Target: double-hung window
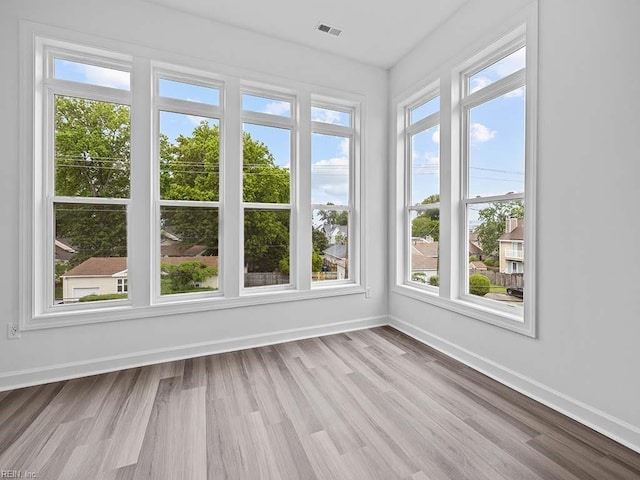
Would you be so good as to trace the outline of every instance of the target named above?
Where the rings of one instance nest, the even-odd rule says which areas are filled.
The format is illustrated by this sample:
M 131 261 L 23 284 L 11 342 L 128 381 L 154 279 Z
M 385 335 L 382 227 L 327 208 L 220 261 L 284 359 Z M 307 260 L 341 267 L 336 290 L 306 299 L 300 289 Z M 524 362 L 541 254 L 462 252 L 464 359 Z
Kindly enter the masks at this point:
M 405 234 L 408 241 L 405 250 L 406 282 L 437 291 L 439 283 L 440 193 L 440 98 L 437 91 L 430 91 L 426 96 L 422 96 L 418 101 L 408 105 L 405 111 L 405 146 L 406 150 L 405 181 L 406 187 L 405 210 Z
M 295 194 L 293 180 L 295 176 L 296 103 L 294 97 L 265 91 L 245 90 L 242 94 L 242 119 L 243 125 L 242 150 L 243 164 L 242 187 L 242 205 L 244 224 L 244 288 L 261 288 L 269 289 L 293 287 L 296 283 L 291 273 L 297 271 L 292 262 L 296 257 L 292 255 L 293 201 Z
M 156 251 L 155 260 L 156 298 L 180 298 L 174 295 L 185 295 L 189 298 L 215 295 L 221 286 L 219 264 L 219 223 L 221 174 L 220 135 L 222 112 L 220 106 L 222 85 L 209 79 L 157 69 L 154 73 L 154 94 L 155 153 L 154 157 L 155 187 Z
M 354 109 L 317 101 L 311 108 L 312 131 L 311 146 L 311 187 L 312 233 L 313 250 L 312 255 L 312 282 L 316 285 L 353 281 L 355 277 L 355 264 L 352 260 L 353 242 L 350 240 L 357 236 L 353 216 L 355 200 L 354 188 L 355 154 L 354 144 L 355 136 L 355 113 Z
M 131 135 L 130 107 L 131 103 L 130 80 L 131 63 L 126 57 L 105 55 L 100 52 L 77 52 L 51 45 L 43 49 L 42 77 L 44 86 L 39 107 L 44 131 L 40 145 L 44 168 L 39 172 L 40 194 L 36 198 L 41 228 L 35 242 L 38 246 L 34 265 L 38 273 L 34 288 L 41 294 L 36 297 L 41 311 L 48 311 L 55 307 L 73 309 L 81 302 L 105 299 L 124 301 L 128 299 L 127 282 L 128 222 L 130 205 Z M 59 245 L 67 245 L 66 251 L 73 254 L 71 260 L 59 254 Z M 73 239 L 73 245 L 68 247 L 69 239 Z
M 517 28 L 457 68 L 418 96 L 414 95 L 399 104 L 398 119 L 401 123 L 398 153 L 402 160 L 398 173 L 402 220 L 396 224 L 403 227 L 398 234 L 398 292 L 528 335 L 535 335 L 534 311 L 535 263 L 535 114 L 536 52 L 535 25 L 528 19 L 528 24 Z M 440 109 L 438 92 L 447 93 L 447 100 Z M 440 148 L 440 130 L 446 143 Z

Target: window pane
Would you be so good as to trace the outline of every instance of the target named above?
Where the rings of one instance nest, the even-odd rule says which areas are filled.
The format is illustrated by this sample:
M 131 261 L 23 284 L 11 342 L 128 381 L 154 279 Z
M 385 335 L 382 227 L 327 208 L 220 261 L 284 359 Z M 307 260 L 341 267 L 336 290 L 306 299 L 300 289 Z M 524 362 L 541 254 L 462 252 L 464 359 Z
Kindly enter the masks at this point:
M 349 127 L 351 126 L 351 114 L 346 112 L 339 111 L 326 108 L 316 107 L 312 107 L 311 110 L 312 117 L 312 121 L 344 126 Z
M 54 207 L 55 225 L 55 291 L 54 304 L 127 298 L 127 293 L 118 290 L 118 282 L 127 278 L 127 220 L 126 207 L 118 205 L 101 205 L 56 203 Z
M 316 209 L 313 213 L 312 239 L 313 243 L 312 264 L 312 281 L 341 280 L 350 278 L 348 238 L 349 232 L 349 212 L 345 210 L 338 210 Z
M 72 81 L 99 86 L 108 87 L 126 90 L 130 90 L 130 72 L 120 70 L 111 68 L 108 68 L 56 58 L 54 60 L 54 78 L 64 80 Z
M 245 123 L 243 138 L 243 201 L 248 202 L 273 203 L 289 203 L 290 197 L 291 130 L 287 129 Z
M 219 197 L 219 120 L 185 114 L 161 111 L 160 116 L 160 189 L 161 199 L 207 201 L 217 201 Z
M 219 105 L 219 90 L 215 88 L 189 83 L 181 82 L 160 78 L 159 81 L 159 96 L 213 105 Z
M 350 195 L 350 139 L 346 137 L 314 133 L 312 133 L 312 190 L 311 195 L 313 204 L 324 204 L 349 205 Z
M 214 208 L 186 207 L 162 206 L 160 213 L 161 236 L 160 241 L 160 278 L 162 295 L 218 290 L 219 281 L 218 262 L 218 209 Z
M 421 284 L 425 284 L 438 287 L 439 283 L 439 209 L 432 209 L 420 211 L 410 210 L 411 234 L 409 247 L 411 272 L 410 273 L 410 281 Z
M 467 210 L 469 238 L 467 249 L 469 260 L 469 273 L 470 283 L 467 287 L 467 293 L 478 295 L 490 300 L 522 308 L 523 304 L 524 246 L 524 203 L 519 201 L 468 205 Z M 487 278 L 473 277 L 481 275 Z
M 468 77 L 468 89 L 470 94 L 475 92 L 491 84 L 516 72 L 525 67 L 526 63 L 526 47 L 523 47 L 518 50 L 476 73 Z
M 440 97 L 438 96 L 434 98 L 411 109 L 410 112 L 410 125 L 417 122 L 439 111 L 440 109 Z
M 59 196 L 101 197 L 124 198 L 129 197 L 130 183 L 130 111 L 129 106 L 65 96 L 55 96 L 55 194 Z
M 245 210 L 244 217 L 244 239 L 245 287 L 251 287 L 282 284 L 289 284 L 290 210 L 253 210 Z
M 467 135 L 469 139 L 469 196 L 472 197 L 524 192 L 525 148 L 525 93 L 523 87 L 489 101 L 470 110 Z
M 411 137 L 411 201 L 412 205 L 424 203 L 435 203 L 439 202 L 439 139 L 440 130 L 438 125 L 418 133 Z
M 242 94 L 242 106 L 243 110 L 269 114 L 286 117 L 291 117 L 291 102 L 265 97 L 246 94 Z

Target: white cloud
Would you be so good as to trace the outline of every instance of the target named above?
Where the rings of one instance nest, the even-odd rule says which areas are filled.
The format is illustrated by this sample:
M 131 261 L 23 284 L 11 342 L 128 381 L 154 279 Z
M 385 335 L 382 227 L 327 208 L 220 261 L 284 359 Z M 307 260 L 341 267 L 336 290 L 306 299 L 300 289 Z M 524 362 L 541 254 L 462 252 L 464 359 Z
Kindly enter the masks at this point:
M 440 126 L 438 125 L 436 129 L 432 135 L 432 142 L 438 145 L 440 144 Z
M 473 93 L 489 85 L 494 82 L 489 78 L 484 76 L 481 76 L 477 77 L 471 78 L 470 83 L 470 93 Z
M 312 165 L 312 185 L 314 202 L 323 203 L 329 202 L 342 204 L 348 202 L 349 184 L 349 160 L 347 156 L 318 161 Z
M 507 98 L 518 98 L 523 96 L 524 94 L 524 87 L 521 87 L 508 93 L 504 95 L 506 99 Z
M 500 79 L 525 67 L 526 63 L 526 46 L 498 62 L 491 67 L 492 70 Z
M 438 154 L 427 153 L 421 156 L 419 154 L 417 159 L 418 164 L 413 166 L 415 169 L 414 174 L 421 175 L 439 175 L 439 170 L 440 162 Z
M 287 116 L 291 116 L 291 104 L 287 102 L 281 101 L 273 101 L 268 103 L 262 113 L 273 114 L 271 115 Z
M 79 70 L 84 76 L 87 83 L 103 86 L 121 89 L 130 89 L 130 76 L 129 72 L 106 68 L 85 64 L 78 64 Z
M 470 126 L 470 137 L 473 142 L 482 143 L 486 142 L 496 137 L 497 132 L 488 128 L 484 125 L 480 123 L 472 123 Z
M 340 112 L 335 111 L 331 110 L 316 108 L 312 108 L 312 121 L 315 121 L 332 124 L 340 124 Z

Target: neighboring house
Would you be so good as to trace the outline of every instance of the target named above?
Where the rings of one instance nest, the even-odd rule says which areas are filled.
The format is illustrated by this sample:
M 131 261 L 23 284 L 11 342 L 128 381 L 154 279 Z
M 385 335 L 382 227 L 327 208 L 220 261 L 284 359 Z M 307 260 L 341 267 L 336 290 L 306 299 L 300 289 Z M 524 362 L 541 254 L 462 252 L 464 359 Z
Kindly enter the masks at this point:
M 63 303 L 69 303 L 76 302 L 82 297 L 93 294 L 101 295 L 106 294 L 125 293 L 128 291 L 127 278 L 127 257 L 91 257 L 75 267 L 64 273 L 61 277 L 63 281 Z
M 425 277 L 425 281 L 429 281 L 430 277 L 438 274 L 438 255 L 439 243 L 418 237 L 412 237 L 411 244 L 411 274 L 413 278 L 416 273 L 418 273 Z
M 63 285 L 63 303 L 72 303 L 87 295 L 95 294 L 100 295 L 123 293 L 128 293 L 127 273 L 127 257 L 91 257 L 62 275 Z M 201 256 L 196 258 L 187 256 L 162 258 L 160 262 L 174 265 L 191 261 L 197 261 L 211 267 L 218 268 L 218 256 Z M 215 275 L 194 286 L 218 289 L 218 275 Z
M 500 265 L 499 263 L 500 272 L 511 274 L 524 272 L 524 219 L 512 218 L 506 219 L 505 232 L 499 239 L 499 243 Z
M 67 262 L 71 260 L 75 255 L 77 253 L 75 249 L 69 245 L 69 240 L 65 238 L 55 238 L 55 262 Z
M 348 246 L 342 242 L 328 247 L 323 253 L 323 258 L 326 263 L 335 267 L 337 271 L 337 280 L 348 279 Z
M 469 269 L 474 271 L 476 272 L 487 271 L 488 269 L 484 262 L 480 261 L 473 261 L 469 263 Z
M 193 245 L 189 247 L 184 246 L 181 238 L 174 234 L 164 229 L 161 232 L 161 241 L 160 245 L 162 257 L 191 257 L 204 255 L 208 247 L 205 245 Z
M 344 225 L 339 225 L 325 224 L 323 227 L 323 231 L 328 240 L 331 245 L 341 242 L 338 241 L 340 240 L 344 241 L 348 236 L 348 226 Z
M 183 256 L 181 257 L 164 257 L 160 259 L 162 263 L 173 265 L 178 265 L 182 263 L 195 261 L 200 262 L 209 267 L 218 268 L 218 256 L 199 256 L 195 258 L 191 256 Z M 200 288 L 208 288 L 217 289 L 219 288 L 218 275 L 215 275 L 208 277 L 202 282 L 198 282 L 193 286 Z

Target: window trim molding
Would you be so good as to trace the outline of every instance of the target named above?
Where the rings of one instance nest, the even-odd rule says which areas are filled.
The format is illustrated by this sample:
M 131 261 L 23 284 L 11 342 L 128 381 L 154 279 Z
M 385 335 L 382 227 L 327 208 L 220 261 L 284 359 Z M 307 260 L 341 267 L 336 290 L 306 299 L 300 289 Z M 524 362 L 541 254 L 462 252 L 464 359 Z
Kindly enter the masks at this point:
M 534 338 L 537 338 L 536 315 L 536 271 L 538 264 L 536 257 L 536 235 L 537 107 L 538 25 L 537 2 L 533 2 L 506 23 L 500 35 L 488 35 L 484 40 L 486 47 L 465 57 L 457 56 L 457 63 L 443 65 L 435 79 L 415 85 L 393 99 L 392 106 L 397 111 L 393 119 L 397 126 L 395 141 L 395 177 L 394 188 L 391 192 L 395 207 L 389 227 L 394 231 L 391 247 L 395 257 L 390 260 L 395 273 L 389 292 L 410 298 Z M 528 299 L 522 316 L 514 315 L 507 309 L 498 308 L 487 301 L 483 302 L 462 294 L 461 268 L 466 264 L 465 258 L 467 237 L 465 218 L 461 211 L 463 183 L 461 156 L 464 148 L 462 130 L 462 104 L 467 88 L 463 79 L 465 74 L 475 70 L 480 66 L 503 57 L 504 53 L 519 43 L 526 46 L 526 67 L 523 80 L 517 72 L 506 77 L 504 82 L 518 82 L 524 80 L 526 86 L 525 175 L 525 257 L 530 267 L 524 270 L 525 295 Z M 407 274 L 405 238 L 406 212 L 405 205 L 407 192 L 405 174 L 407 159 L 406 133 L 408 109 L 437 89 L 438 85 L 441 97 L 440 123 L 441 127 L 441 185 L 440 240 L 444 244 L 440 251 L 440 289 L 428 289 L 406 281 Z M 473 94 L 471 101 L 480 103 L 493 91 L 492 84 Z
M 364 278 L 364 239 L 358 231 L 358 241 L 363 243 L 358 249 L 359 273 L 358 281 L 313 287 L 300 280 L 296 287 L 274 291 L 267 289 L 245 292 L 236 285 L 242 283 L 242 271 L 236 272 L 235 257 L 242 263 L 241 249 L 236 245 L 243 226 L 235 219 L 242 204 L 241 191 L 221 185 L 219 202 L 226 208 L 221 212 L 219 245 L 228 257 L 226 262 L 221 258 L 218 266 L 225 283 L 225 297 L 191 298 L 165 302 L 155 302 L 151 288 L 145 285 L 153 274 L 149 239 L 136 238 L 131 229 L 136 227 L 152 233 L 153 193 L 151 183 L 138 191 L 132 186 L 129 201 L 132 206 L 127 220 L 129 233 L 129 256 L 137 255 L 138 260 L 129 264 L 129 299 L 105 302 L 78 310 L 72 304 L 67 311 L 43 311 L 42 306 L 43 291 L 37 287 L 36 267 L 43 264 L 45 252 L 37 249 L 35 233 L 44 223 L 42 209 L 35 207 L 43 201 L 42 193 L 34 189 L 44 174 L 38 171 L 46 144 L 44 138 L 42 106 L 46 91 L 36 87 L 44 74 L 43 57 L 37 42 L 44 42 L 57 47 L 72 46 L 74 51 L 112 55 L 119 69 L 123 60 L 130 63 L 131 79 L 129 91 L 89 85 L 97 90 L 128 96 L 132 115 L 137 111 L 138 120 L 132 120 L 132 170 L 151 173 L 150 166 L 136 166 L 135 158 L 153 158 L 153 118 L 154 106 L 152 94 L 154 68 L 173 71 L 178 69 L 188 75 L 204 74 L 205 78 L 198 82 L 224 87 L 220 96 L 220 105 L 215 107 L 221 112 L 221 165 L 230 187 L 241 181 L 241 169 L 237 173 L 225 158 L 241 153 L 242 112 L 241 95 L 242 91 L 290 97 L 295 95 L 299 103 L 292 105 L 292 117 L 297 123 L 298 133 L 292 141 L 299 163 L 311 141 L 301 137 L 311 131 L 310 121 L 302 121 L 301 110 L 314 99 L 328 99 L 332 105 L 356 109 L 354 140 L 357 160 L 364 147 L 362 131 L 365 95 L 291 79 L 284 79 L 267 73 L 229 66 L 203 57 L 188 57 L 139 45 L 21 19 L 19 23 L 20 38 L 19 87 L 20 118 L 19 141 L 21 195 L 20 199 L 19 310 L 19 327 L 21 331 L 193 313 L 301 300 L 365 294 Z M 364 190 L 364 169 L 357 170 L 354 193 L 357 208 L 365 204 L 361 200 Z M 292 191 L 291 210 L 298 215 L 305 209 L 299 191 Z M 305 232 L 292 230 L 292 245 L 305 239 Z M 298 270 L 305 265 L 298 245 L 291 252 L 300 262 Z M 358 230 L 364 228 L 364 212 L 358 211 Z M 79 88 L 74 82 L 55 80 L 62 89 L 68 82 Z M 297 171 L 295 181 L 302 182 L 303 171 Z M 181 104 L 179 100 L 162 98 L 170 102 Z M 138 123 L 144 127 L 133 129 L 133 123 Z M 141 202 L 147 202 L 148 206 L 135 206 Z

